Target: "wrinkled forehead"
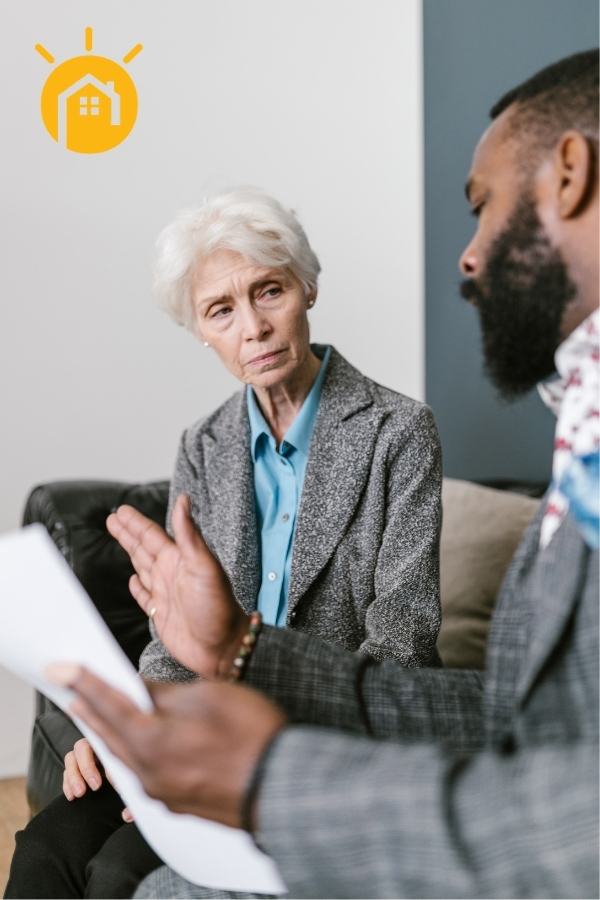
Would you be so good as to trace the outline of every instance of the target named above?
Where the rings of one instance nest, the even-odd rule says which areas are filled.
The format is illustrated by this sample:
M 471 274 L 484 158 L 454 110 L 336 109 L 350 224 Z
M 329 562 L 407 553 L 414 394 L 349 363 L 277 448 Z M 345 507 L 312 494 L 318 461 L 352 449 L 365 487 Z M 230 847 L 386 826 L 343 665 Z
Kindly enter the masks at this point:
M 219 296 L 233 296 L 237 294 L 244 294 L 274 279 L 284 284 L 299 283 L 295 275 L 286 267 L 269 265 L 265 265 L 236 251 L 225 249 L 218 249 L 206 256 L 197 260 L 192 271 L 191 290 L 196 303 Z
M 238 281 L 256 278 L 264 271 L 268 271 L 269 267 L 263 266 L 249 257 L 238 252 L 227 249 L 218 249 L 206 256 L 196 260 L 193 270 L 193 282 L 196 289 L 214 286 L 220 286 L 234 279 Z

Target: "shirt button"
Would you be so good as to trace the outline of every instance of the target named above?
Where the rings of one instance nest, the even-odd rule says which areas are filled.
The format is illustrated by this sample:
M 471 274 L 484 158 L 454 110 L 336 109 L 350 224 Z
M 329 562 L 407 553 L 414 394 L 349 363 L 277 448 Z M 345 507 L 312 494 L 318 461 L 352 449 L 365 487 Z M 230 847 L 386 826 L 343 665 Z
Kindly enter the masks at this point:
M 284 513 L 281 518 L 283 522 L 288 522 L 290 517 L 291 516 L 287 513 Z
M 275 581 L 277 576 L 275 572 L 274 571 L 270 571 L 267 576 L 268 580 L 272 582 Z

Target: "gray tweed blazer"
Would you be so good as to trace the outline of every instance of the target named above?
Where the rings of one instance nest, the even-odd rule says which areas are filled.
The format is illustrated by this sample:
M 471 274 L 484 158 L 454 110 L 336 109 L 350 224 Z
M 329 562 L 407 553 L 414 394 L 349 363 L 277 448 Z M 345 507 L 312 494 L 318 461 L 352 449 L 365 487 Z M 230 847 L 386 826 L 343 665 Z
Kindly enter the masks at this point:
M 518 549 L 499 595 L 489 640 L 486 673 L 433 669 L 406 670 L 389 661 L 376 663 L 306 636 L 265 627 L 248 667 L 246 680 L 279 701 L 295 724 L 281 732 L 267 756 L 259 796 L 259 842 L 275 860 L 292 897 L 493 898 L 598 898 L 598 552 L 587 549 L 573 521 L 568 516 L 546 549 L 539 552 L 540 511 Z M 235 896 L 192 886 L 164 867 L 147 878 L 136 897 L 222 897 Z
M 295 533 L 288 603 L 287 626 L 378 658 L 393 657 L 409 668 L 433 662 L 440 619 L 439 590 L 439 536 L 441 516 L 441 449 L 432 413 L 427 406 L 366 379 L 332 348 L 313 434 Z M 182 491 L 190 495 L 194 521 L 227 574 L 237 601 L 247 612 L 255 608 L 260 582 L 260 551 L 256 517 L 248 415 L 243 389 L 208 417 L 188 429 L 182 437 L 171 487 L 168 521 L 174 500 Z M 140 668 L 144 676 L 158 680 L 183 680 L 191 674 L 174 662 L 158 639 L 153 641 L 141 657 Z

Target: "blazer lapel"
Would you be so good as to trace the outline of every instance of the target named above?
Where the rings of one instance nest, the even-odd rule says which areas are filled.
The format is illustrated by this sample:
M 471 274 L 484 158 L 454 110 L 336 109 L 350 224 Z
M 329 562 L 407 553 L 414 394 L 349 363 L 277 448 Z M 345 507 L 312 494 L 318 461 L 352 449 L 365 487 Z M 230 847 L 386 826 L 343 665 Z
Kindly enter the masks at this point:
M 528 602 L 531 613 L 528 653 L 518 682 L 517 693 L 519 701 L 524 701 L 548 658 L 562 638 L 568 620 L 572 614 L 581 592 L 582 579 L 585 575 L 587 549 L 571 517 L 568 514 L 548 546 L 540 553 L 531 571 L 528 586 Z
M 207 486 L 210 502 L 210 520 L 207 524 L 208 532 L 206 536 L 229 578 L 236 600 L 248 612 L 255 609 L 259 586 L 259 573 L 260 563 L 255 504 L 252 462 L 250 452 L 250 432 L 244 391 L 240 391 L 229 413 L 211 432 L 204 435 L 206 462 Z
M 288 601 L 288 612 L 292 611 L 329 560 L 352 518 L 370 471 L 372 456 L 384 412 L 373 410 L 373 401 L 364 378 L 338 354 L 332 349 L 312 439 L 296 527 Z

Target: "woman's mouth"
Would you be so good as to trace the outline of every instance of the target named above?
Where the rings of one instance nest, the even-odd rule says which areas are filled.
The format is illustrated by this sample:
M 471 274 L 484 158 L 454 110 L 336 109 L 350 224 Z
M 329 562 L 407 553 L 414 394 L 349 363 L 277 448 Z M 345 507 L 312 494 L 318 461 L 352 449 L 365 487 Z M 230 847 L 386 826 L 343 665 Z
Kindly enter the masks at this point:
M 262 354 L 249 361 L 248 365 L 253 366 L 259 366 L 271 363 L 278 359 L 280 355 L 285 351 L 283 350 L 278 350 L 276 351 L 272 351 L 265 354 Z

